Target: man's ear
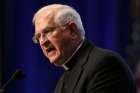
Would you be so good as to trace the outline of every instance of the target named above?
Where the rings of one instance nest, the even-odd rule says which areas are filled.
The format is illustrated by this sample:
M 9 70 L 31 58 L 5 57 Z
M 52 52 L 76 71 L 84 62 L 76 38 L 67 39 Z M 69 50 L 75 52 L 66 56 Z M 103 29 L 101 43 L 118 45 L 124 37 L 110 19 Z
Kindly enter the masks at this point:
M 72 36 L 72 39 L 76 39 L 78 36 L 78 30 L 77 26 L 74 22 L 70 22 L 68 25 L 70 31 Z

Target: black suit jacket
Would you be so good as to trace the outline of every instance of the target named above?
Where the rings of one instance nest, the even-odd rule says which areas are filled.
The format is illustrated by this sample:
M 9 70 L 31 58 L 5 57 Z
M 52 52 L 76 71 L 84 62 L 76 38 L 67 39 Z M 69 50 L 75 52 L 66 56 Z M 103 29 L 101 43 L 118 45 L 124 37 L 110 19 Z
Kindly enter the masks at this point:
M 119 55 L 111 51 L 96 47 L 88 42 L 86 40 L 82 46 L 71 60 L 66 65 L 70 68 L 69 70 L 64 72 L 64 73 L 60 79 L 55 90 L 55 93 L 136 93 L 136 89 L 132 74 L 131 73 L 127 65 L 126 64 Z

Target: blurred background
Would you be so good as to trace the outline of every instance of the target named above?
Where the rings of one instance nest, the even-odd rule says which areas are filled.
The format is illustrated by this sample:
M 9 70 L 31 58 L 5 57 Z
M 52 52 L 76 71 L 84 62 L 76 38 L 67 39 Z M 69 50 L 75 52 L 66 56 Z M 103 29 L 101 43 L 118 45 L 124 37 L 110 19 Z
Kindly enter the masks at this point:
M 0 86 L 2 86 L 11 76 L 17 69 L 22 69 L 25 74 L 25 78 L 21 80 L 12 82 L 8 87 L 6 87 L 5 93 L 53 93 L 53 91 L 59 78 L 63 72 L 63 69 L 50 64 L 48 60 L 43 55 L 39 45 L 35 45 L 32 41 L 32 37 L 34 34 L 34 27 L 32 24 L 32 18 L 35 12 L 40 8 L 46 5 L 54 3 L 68 4 L 74 8 L 80 13 L 86 33 L 86 37 L 92 41 L 95 44 L 100 47 L 110 49 L 120 54 L 126 61 L 129 65 L 134 75 L 137 84 L 137 88 L 140 93 L 140 0 L 0 0 L 1 11 L 0 18 L 1 18 L 0 27 L 1 25 L 0 34 Z

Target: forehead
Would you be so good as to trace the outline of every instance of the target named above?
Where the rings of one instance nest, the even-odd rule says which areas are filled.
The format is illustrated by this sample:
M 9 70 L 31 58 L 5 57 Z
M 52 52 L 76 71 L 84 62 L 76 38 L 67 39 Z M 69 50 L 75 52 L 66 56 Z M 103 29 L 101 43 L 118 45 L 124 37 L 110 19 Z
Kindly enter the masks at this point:
M 37 15 L 35 21 L 35 31 L 38 32 L 39 32 L 47 27 L 53 26 L 57 25 L 54 23 L 54 17 L 55 13 L 53 11 L 49 11 L 45 12 L 47 11 L 43 11 Z

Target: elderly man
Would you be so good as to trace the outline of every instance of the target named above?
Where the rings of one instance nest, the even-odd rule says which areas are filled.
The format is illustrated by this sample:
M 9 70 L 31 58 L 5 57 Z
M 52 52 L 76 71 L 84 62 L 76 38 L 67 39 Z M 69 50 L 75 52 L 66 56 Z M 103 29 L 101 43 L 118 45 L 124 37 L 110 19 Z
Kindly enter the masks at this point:
M 132 75 L 128 67 L 119 55 L 111 51 L 105 49 L 99 48 L 89 42 L 85 37 L 85 31 L 82 24 L 80 16 L 72 7 L 66 5 L 56 4 L 51 4 L 53 5 L 49 5 L 42 8 L 34 15 L 33 22 L 35 26 L 35 34 L 33 38 L 34 42 L 39 44 L 44 54 L 50 61 L 50 63 L 54 64 L 54 65 L 63 67 L 65 70 L 64 74 L 62 76 L 59 81 L 55 90 L 55 93 L 136 93 L 136 90 Z

